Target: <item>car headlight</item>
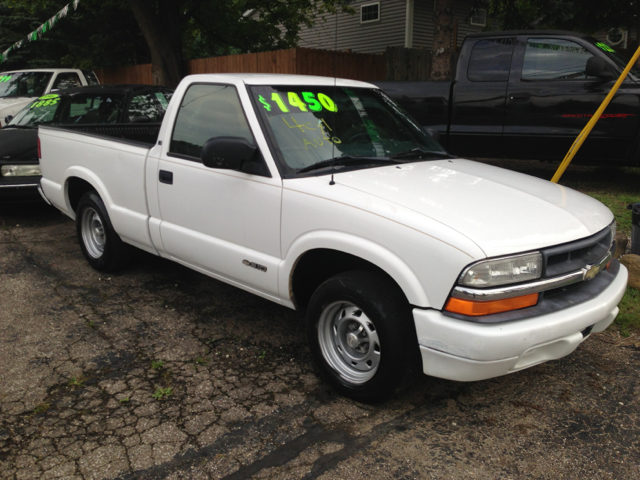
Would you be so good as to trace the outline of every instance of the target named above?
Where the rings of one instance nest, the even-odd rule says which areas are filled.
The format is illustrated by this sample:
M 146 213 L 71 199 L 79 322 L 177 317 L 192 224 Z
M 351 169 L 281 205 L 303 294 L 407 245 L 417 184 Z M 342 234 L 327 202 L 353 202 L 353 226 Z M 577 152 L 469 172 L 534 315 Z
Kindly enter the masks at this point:
M 493 287 L 508 284 L 518 283 L 537 279 L 541 277 L 542 267 L 542 255 L 538 252 L 533 253 L 495 259 L 480 261 L 466 268 L 461 275 L 458 284 L 473 287 Z
M 0 172 L 1 175 L 7 177 L 35 176 L 41 175 L 41 171 L 40 166 L 36 164 L 37 165 L 5 165 L 1 167 Z

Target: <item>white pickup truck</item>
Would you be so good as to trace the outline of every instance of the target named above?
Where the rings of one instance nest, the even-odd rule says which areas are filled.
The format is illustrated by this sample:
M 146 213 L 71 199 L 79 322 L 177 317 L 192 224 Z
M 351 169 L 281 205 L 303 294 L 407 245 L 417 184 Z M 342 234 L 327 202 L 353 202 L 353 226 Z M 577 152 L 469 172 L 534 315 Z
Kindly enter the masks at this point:
M 306 312 L 309 345 L 323 377 L 343 394 L 362 401 L 377 401 L 389 396 L 415 364 L 428 375 L 460 381 L 474 381 L 503 375 L 569 354 L 592 333 L 606 329 L 614 319 L 627 282 L 627 269 L 611 256 L 616 225 L 611 211 L 594 199 L 551 182 L 450 156 L 380 90 L 368 83 L 319 77 L 278 75 L 200 75 L 184 78 L 170 103 L 157 140 L 154 145 L 40 126 L 42 197 L 76 221 L 78 238 L 87 261 L 97 270 L 110 271 L 127 265 L 133 246 L 179 263 L 293 309 Z
M 44 68 L 42 69 L 30 69 L 0 72 L 0 126 L 5 126 L 17 112 L 37 98 L 54 91 L 61 90 L 68 88 L 100 84 L 93 71 L 64 68 Z

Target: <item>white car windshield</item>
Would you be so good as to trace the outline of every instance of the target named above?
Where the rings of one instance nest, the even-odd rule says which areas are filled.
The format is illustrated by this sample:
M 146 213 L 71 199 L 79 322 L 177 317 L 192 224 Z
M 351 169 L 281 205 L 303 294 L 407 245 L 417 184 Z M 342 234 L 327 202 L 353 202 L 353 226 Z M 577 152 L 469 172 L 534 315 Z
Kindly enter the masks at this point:
M 374 89 L 325 86 L 252 86 L 251 91 L 260 115 L 266 120 L 288 169 L 295 171 L 309 171 L 314 165 L 338 158 L 381 160 L 412 151 L 429 152 L 435 155 L 447 155 L 441 146 L 422 130 L 420 126 L 382 92 Z M 372 165 L 362 162 L 363 167 Z
M 52 72 L 6 72 L 0 74 L 0 97 L 37 97 L 42 96 L 53 74 Z

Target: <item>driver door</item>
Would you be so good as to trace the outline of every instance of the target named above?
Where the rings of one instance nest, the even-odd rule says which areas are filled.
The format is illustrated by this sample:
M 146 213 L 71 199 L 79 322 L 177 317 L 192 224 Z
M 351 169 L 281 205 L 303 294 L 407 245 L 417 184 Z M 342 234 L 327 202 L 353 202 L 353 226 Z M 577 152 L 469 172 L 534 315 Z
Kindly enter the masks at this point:
M 244 138 L 252 144 L 257 144 L 245 115 L 236 89 L 233 85 L 215 84 L 191 84 L 180 103 L 169 146 L 163 149 L 159 159 L 156 178 L 160 220 L 159 229 L 165 256 L 227 282 L 274 300 L 277 298 L 277 266 L 280 261 L 280 211 L 282 186 L 279 178 L 236 171 L 215 169 L 204 166 L 200 158 L 203 144 L 212 137 L 229 136 Z

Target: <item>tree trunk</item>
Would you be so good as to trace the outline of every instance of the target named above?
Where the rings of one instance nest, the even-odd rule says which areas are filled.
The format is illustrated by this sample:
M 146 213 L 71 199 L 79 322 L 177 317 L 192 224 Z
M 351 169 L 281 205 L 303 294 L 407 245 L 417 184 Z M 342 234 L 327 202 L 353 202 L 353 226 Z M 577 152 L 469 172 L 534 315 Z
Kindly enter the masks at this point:
M 176 87 L 180 80 L 187 74 L 182 55 L 180 23 L 180 8 L 181 2 L 173 0 L 127 0 L 137 22 L 151 51 L 153 84 L 171 87 Z
M 433 47 L 433 53 L 431 75 L 431 80 L 451 80 L 452 74 L 451 62 L 455 47 L 455 42 L 453 38 L 453 6 L 454 0 L 435 0 L 434 24 L 435 28 Z

